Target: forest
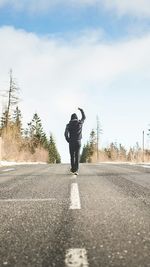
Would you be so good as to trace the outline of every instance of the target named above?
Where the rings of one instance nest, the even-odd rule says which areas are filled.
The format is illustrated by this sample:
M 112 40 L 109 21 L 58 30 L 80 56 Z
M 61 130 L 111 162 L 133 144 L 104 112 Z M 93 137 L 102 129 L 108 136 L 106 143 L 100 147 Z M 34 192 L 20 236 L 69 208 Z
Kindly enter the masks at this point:
M 9 77 L 9 83 L 8 90 L 5 90 L 3 96 L 6 100 L 0 120 L 0 137 L 1 141 L 0 146 L 0 160 L 17 161 L 29 161 L 38 162 L 57 163 L 61 163 L 61 157 L 59 153 L 57 148 L 56 141 L 52 132 L 48 138 L 46 134 L 43 129 L 42 122 L 38 113 L 34 113 L 30 122 L 29 121 L 25 130 L 22 125 L 22 114 L 19 108 L 19 104 L 20 100 L 19 95 L 20 89 L 12 74 L 12 70 L 10 70 Z M 137 142 L 134 147 L 131 147 L 127 150 L 123 145 L 112 142 L 105 148 L 99 147 L 99 134 L 101 131 L 101 129 L 92 129 L 90 134 L 89 139 L 86 144 L 84 144 L 81 152 L 80 163 L 93 163 L 107 161 L 135 162 L 139 162 L 150 161 L 150 150 L 141 148 Z
M 139 163 L 140 162 L 149 162 L 150 160 L 150 150 L 141 148 L 137 141 L 134 146 L 127 149 L 121 144 L 117 144 L 116 142 L 111 142 L 107 147 L 101 148 L 99 146 L 99 140 L 97 130 L 93 129 L 90 134 L 89 140 L 87 142 L 83 147 L 82 153 L 80 158 L 80 162 L 94 163 L 99 162 L 104 162 L 108 161 L 113 162 L 135 162 Z
M 12 70 L 10 70 L 9 77 L 9 86 L 8 90 L 4 91 L 3 96 L 6 100 L 6 103 L 1 116 L 0 123 L 1 150 L 1 160 L 18 161 L 33 161 L 38 162 L 59 163 L 61 162 L 61 158 L 57 148 L 55 138 L 51 132 L 48 138 L 43 129 L 42 123 L 40 117 L 37 113 L 34 113 L 32 118 L 25 129 L 22 126 L 22 114 L 19 108 L 19 92 L 20 90 L 14 78 L 13 77 Z

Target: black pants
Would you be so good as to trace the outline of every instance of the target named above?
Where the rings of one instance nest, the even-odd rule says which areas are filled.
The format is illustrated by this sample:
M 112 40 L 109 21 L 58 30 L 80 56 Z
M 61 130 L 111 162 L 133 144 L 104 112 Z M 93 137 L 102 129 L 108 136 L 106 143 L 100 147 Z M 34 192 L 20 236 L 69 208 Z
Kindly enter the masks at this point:
M 69 143 L 70 158 L 71 160 L 71 170 L 74 172 L 78 171 L 79 167 L 80 154 L 81 142 L 80 140 L 76 141 L 73 141 Z

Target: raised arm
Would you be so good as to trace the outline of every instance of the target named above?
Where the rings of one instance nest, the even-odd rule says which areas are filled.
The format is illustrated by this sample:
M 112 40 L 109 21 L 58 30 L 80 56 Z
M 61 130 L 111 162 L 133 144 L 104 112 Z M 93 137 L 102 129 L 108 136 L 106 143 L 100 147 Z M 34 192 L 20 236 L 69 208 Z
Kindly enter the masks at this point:
M 78 108 L 78 110 L 80 110 L 82 117 L 80 121 L 83 122 L 84 122 L 84 121 L 86 118 L 85 114 L 83 110 L 84 109 Z

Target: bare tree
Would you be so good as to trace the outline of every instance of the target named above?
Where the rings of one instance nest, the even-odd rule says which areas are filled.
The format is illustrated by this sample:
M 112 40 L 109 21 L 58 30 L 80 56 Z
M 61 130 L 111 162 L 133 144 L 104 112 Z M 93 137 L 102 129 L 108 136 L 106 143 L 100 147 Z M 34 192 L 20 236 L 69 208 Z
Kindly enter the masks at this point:
M 104 133 L 103 132 L 99 119 L 98 114 L 96 118 L 97 122 L 97 126 L 96 130 L 97 134 L 97 163 L 99 160 L 99 148 L 100 134 Z
M 11 109 L 18 104 L 19 100 L 18 93 L 19 95 L 19 90 L 20 90 L 15 81 L 12 74 L 12 69 L 10 69 L 9 78 L 9 90 L 7 91 L 8 103 L 7 101 L 6 112 L 6 128 L 8 127 L 9 117 Z

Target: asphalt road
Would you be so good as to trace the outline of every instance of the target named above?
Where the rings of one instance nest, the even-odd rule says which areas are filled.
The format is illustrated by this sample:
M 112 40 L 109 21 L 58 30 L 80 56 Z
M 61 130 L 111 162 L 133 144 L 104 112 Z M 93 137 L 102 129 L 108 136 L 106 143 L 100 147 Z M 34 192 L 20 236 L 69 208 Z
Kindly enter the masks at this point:
M 69 165 L 65 164 L 55 165 L 23 165 L 0 168 L 0 266 L 21 267 L 68 267 L 104 267 L 110 266 L 119 267 L 125 266 L 130 267 L 146 267 L 150 266 L 150 168 L 136 165 L 120 164 L 80 164 L 80 176 L 69 175 Z

